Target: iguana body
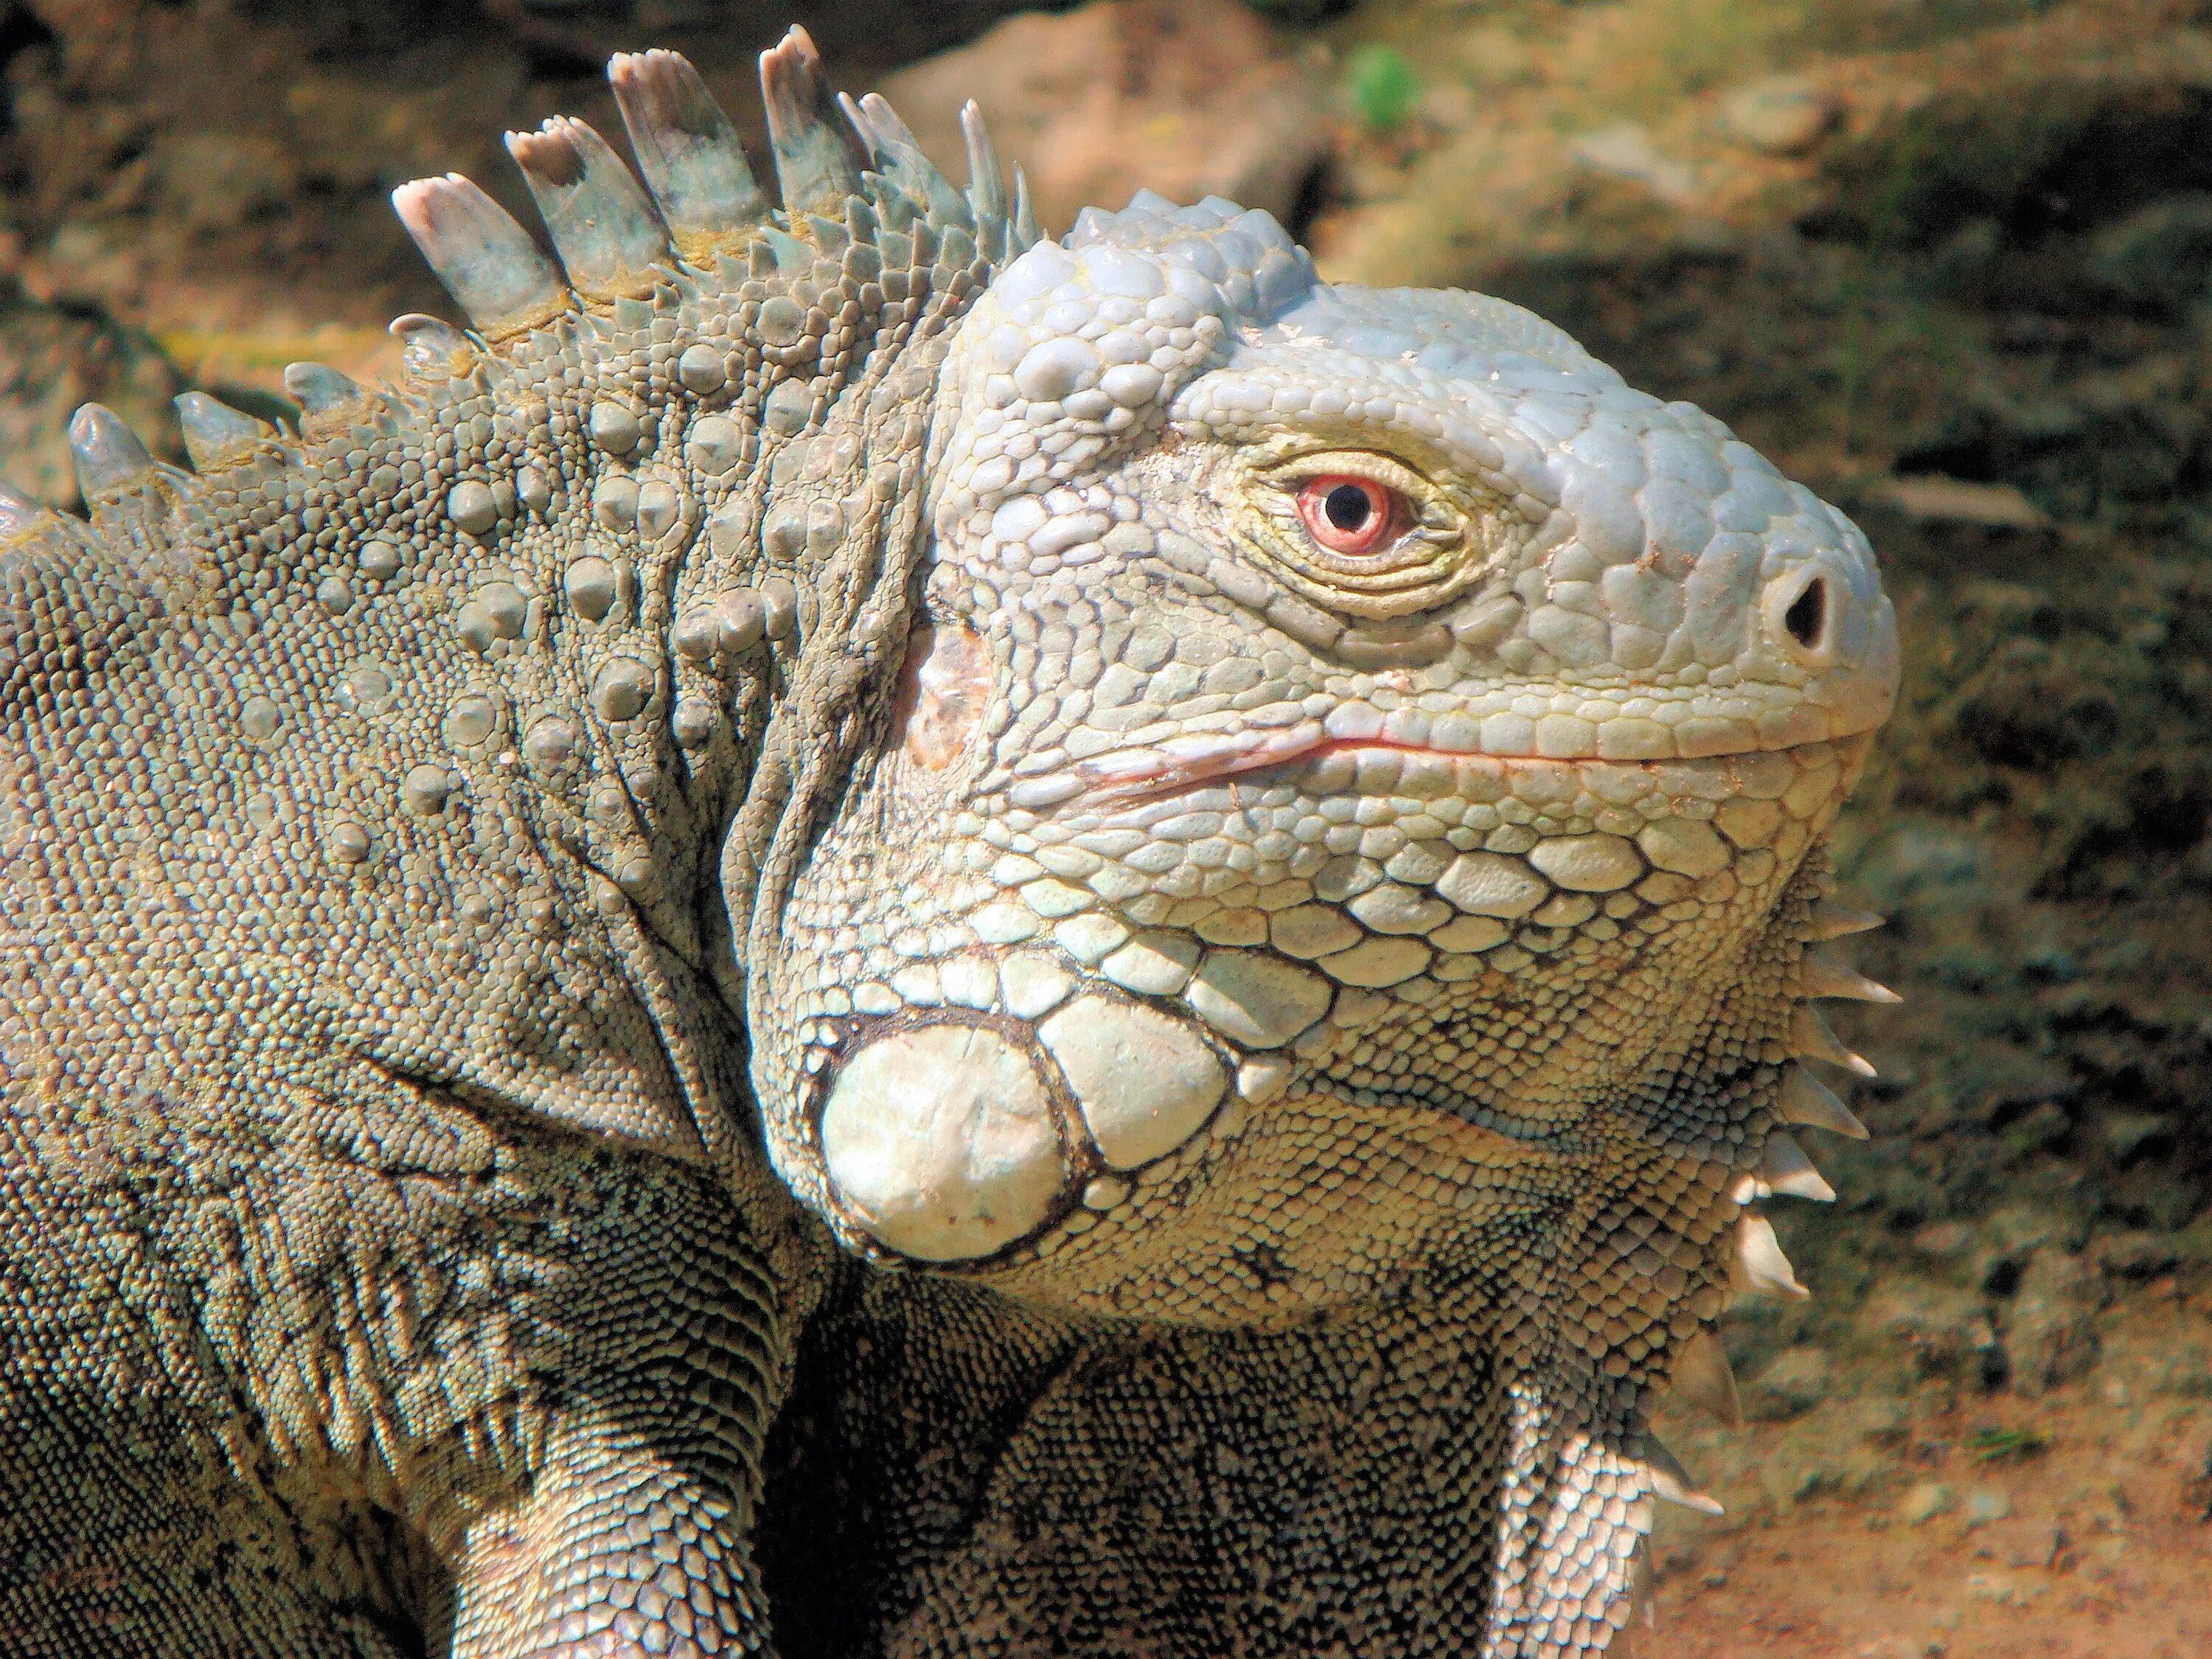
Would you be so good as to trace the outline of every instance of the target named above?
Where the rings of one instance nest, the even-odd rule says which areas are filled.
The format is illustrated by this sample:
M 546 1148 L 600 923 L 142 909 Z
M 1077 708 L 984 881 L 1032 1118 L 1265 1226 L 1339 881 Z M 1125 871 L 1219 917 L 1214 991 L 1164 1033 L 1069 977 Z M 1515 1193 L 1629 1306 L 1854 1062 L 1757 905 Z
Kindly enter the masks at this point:
M 303 368 L 299 441 L 188 398 L 197 477 L 161 469 L 98 410 L 76 428 L 91 528 L 16 505 L 0 549 L 0 1630 L 25 1654 L 722 1652 L 958 1654 L 1593 1652 L 1626 1616 L 1631 1559 L 1671 1469 L 1640 1425 L 1650 1385 L 1705 1376 L 1727 1283 L 1790 1284 L 1753 1196 L 1822 1188 L 1778 1121 L 1852 1125 L 1792 1057 L 1838 1054 L 1802 999 L 1871 989 L 1802 948 L 1851 921 L 1820 909 L 1820 840 L 1893 691 L 1894 632 L 1863 539 L 1698 412 L 1645 398 L 1516 307 L 1467 295 L 1330 289 L 1265 216 L 1145 201 L 1041 246 L 975 125 L 964 198 L 921 159 L 879 101 L 847 109 L 875 169 L 863 179 L 798 35 L 763 64 L 784 207 L 771 211 L 689 66 L 653 53 L 613 69 L 652 200 L 580 123 L 514 138 L 567 275 L 463 179 L 406 186 L 400 211 L 479 331 L 408 319 L 410 381 L 389 396 Z

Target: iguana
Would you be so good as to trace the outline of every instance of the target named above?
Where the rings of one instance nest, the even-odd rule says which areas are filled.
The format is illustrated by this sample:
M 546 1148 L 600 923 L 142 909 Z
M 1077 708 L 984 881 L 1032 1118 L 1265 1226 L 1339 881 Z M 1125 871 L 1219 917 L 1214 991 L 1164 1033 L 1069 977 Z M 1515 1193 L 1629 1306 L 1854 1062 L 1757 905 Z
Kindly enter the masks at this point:
M 1622 1624 L 1653 1497 L 1697 1498 L 1643 1421 L 1662 1379 L 1724 1410 L 1732 1388 L 1710 1329 L 1734 1287 L 1796 1291 L 1757 1198 L 1828 1194 L 1784 1124 L 1863 1132 L 1802 1060 L 1852 1064 L 1807 1000 L 1887 995 L 1809 945 L 1868 921 L 1828 901 L 1822 837 L 1894 695 L 1896 631 L 1864 539 L 1701 411 L 1635 392 L 1554 328 L 1493 298 L 1332 286 L 1265 215 L 1146 197 L 1044 240 L 970 108 L 968 188 L 949 185 L 879 98 L 836 104 L 798 31 L 762 60 L 781 206 L 770 205 L 699 76 L 672 53 L 620 56 L 610 70 L 643 183 L 581 122 L 508 137 L 561 262 L 458 175 L 404 185 L 398 211 L 472 326 L 404 317 L 404 383 L 381 392 L 298 364 L 296 433 L 185 395 L 190 472 L 163 465 L 97 406 L 71 428 L 90 522 L 0 501 L 0 1647 L 17 1655 L 1151 1654 L 1591 1654 Z

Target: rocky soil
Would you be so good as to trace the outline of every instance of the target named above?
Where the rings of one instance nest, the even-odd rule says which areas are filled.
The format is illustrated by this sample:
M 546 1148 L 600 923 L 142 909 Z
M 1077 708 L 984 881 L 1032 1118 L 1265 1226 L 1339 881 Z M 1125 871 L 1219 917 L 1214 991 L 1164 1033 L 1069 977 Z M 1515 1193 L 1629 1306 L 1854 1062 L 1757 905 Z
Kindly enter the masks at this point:
M 1858 515 L 1884 556 L 1908 646 L 1905 699 L 1837 848 L 1847 894 L 1893 917 L 1857 954 L 1909 1002 L 1838 1022 L 1882 1074 L 1856 1090 L 1873 1142 L 1817 1150 L 1843 1199 L 1778 1218 L 1813 1303 L 1743 1309 L 1729 1334 L 1752 1421 L 1740 1431 L 1681 1421 L 1669 1437 L 1729 1515 L 1666 1524 L 1645 1650 L 1676 1656 L 2192 1655 L 2212 1650 L 2212 1615 L 2191 1589 L 2212 1566 L 2212 7 L 2154 0 L 1291 0 L 1255 11 L 1138 0 L 997 24 L 1009 6 L 794 5 L 848 85 L 886 84 L 926 133 L 974 92 L 1063 227 L 1079 196 L 1116 204 L 1134 185 L 1249 194 L 1302 228 L 1332 276 L 1477 286 L 1535 306 L 1642 386 L 1702 404 Z M 395 312 L 442 306 L 380 201 L 404 178 L 458 167 L 521 204 L 496 133 L 567 108 L 616 130 L 597 66 L 607 50 L 664 43 L 693 53 L 742 119 L 755 119 L 745 66 L 781 16 L 712 0 L 307 7 L 264 1 L 42 0 L 0 7 L 7 97 L 0 167 L 0 471 L 20 487 L 64 499 L 54 423 L 81 397 L 118 402 L 153 432 L 173 375 L 265 399 L 294 356 L 374 374 L 393 362 L 380 325 Z

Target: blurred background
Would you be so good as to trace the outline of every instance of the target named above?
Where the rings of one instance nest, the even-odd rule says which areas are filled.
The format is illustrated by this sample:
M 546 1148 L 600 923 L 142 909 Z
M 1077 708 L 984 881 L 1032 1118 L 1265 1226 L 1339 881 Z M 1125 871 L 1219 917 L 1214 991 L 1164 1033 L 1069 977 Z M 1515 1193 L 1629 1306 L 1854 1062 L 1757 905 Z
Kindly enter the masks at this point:
M 0 0 L 0 475 L 55 502 L 74 494 L 61 428 L 77 402 L 105 400 L 174 453 L 168 397 L 192 384 L 273 410 L 285 362 L 318 357 L 365 378 L 398 371 L 383 325 L 396 312 L 448 312 L 384 199 L 407 178 L 460 169 L 528 216 L 499 133 L 567 111 L 618 134 L 601 68 L 610 52 L 661 44 L 690 53 L 743 124 L 760 125 L 751 59 L 793 20 L 812 30 L 841 85 L 884 89 L 956 172 L 955 110 L 972 94 L 1036 186 L 1048 229 L 1144 184 L 1185 201 L 1213 191 L 1278 213 L 1336 279 L 1477 287 L 1535 307 L 1646 389 L 1698 402 L 1859 518 L 1882 555 L 1907 639 L 1903 705 L 1840 837 L 1846 896 L 1894 918 L 1857 955 L 1909 1002 L 1843 1022 L 1882 1076 L 1853 1089 L 1874 1141 L 1819 1152 L 1843 1199 L 1777 1218 L 1814 1303 L 1747 1308 L 1729 1331 L 1753 1422 L 1742 1433 L 1670 1422 L 1667 1434 L 1729 1516 L 1665 1526 L 1656 1554 L 1658 1650 L 1674 1656 L 2202 1656 L 2212 1644 L 2212 6 L 2166 0 L 1115 0 L 1039 9 L 979 0 Z

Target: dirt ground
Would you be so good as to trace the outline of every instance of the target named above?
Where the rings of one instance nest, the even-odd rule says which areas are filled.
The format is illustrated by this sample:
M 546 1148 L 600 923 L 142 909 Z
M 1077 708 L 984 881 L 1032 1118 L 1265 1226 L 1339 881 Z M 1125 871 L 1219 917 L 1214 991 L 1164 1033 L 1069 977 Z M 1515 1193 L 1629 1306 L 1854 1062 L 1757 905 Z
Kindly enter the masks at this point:
M 2105 1358 L 2095 1374 L 2029 1402 L 1977 1389 L 1917 1385 L 1898 1375 L 1860 1376 L 1814 1402 L 1752 1400 L 1769 1418 L 1729 1431 L 1675 1420 L 1668 1437 L 1731 1511 L 1717 1522 L 1670 1510 L 1656 1536 L 1650 1626 L 1636 1652 L 1707 1659 L 1782 1653 L 1812 1659 L 2185 1659 L 2212 1650 L 2212 1613 L 2199 1589 L 2212 1562 L 2203 1458 L 2212 1440 L 2212 1405 L 2200 1342 L 2184 1376 L 2173 1373 L 2177 1335 L 2201 1332 L 2209 1302 L 2168 1279 L 2127 1299 L 2098 1321 Z
M 1719 1522 L 1669 1514 L 1654 1547 L 1653 1623 L 1638 1651 L 1679 1656 L 2191 1656 L 2211 1652 L 2212 1243 L 2212 8 L 2169 0 L 1371 0 L 1364 5 L 1278 4 L 1250 50 L 1307 88 L 1328 159 L 1285 202 L 1332 276 L 1480 287 L 1534 305 L 1643 386 L 1700 403 L 1861 519 L 1881 554 L 1907 641 L 1905 697 L 1836 848 L 1847 896 L 1893 918 L 1857 955 L 1909 1001 L 1838 1022 L 1882 1074 L 1852 1089 L 1872 1142 L 1814 1149 L 1843 1199 L 1777 1218 L 1812 1304 L 1745 1307 L 1728 1335 L 1752 1420 L 1741 1431 L 1670 1420 L 1669 1442 L 1730 1513 Z M 76 397 L 106 397 L 161 437 L 161 402 L 187 381 L 267 399 L 286 361 L 315 356 L 369 378 L 392 364 L 385 319 L 443 307 L 381 201 L 405 177 L 459 167 L 521 207 L 496 132 L 567 108 L 614 129 L 596 61 L 612 48 L 667 43 L 693 52 L 748 122 L 744 63 L 770 31 L 761 8 L 676 3 L 416 7 L 43 0 L 1 7 L 0 465 L 20 486 L 68 495 L 53 425 Z M 1004 7 L 796 6 L 854 85 L 979 33 Z M 1155 122 L 1137 53 L 1105 121 Z M 1003 127 L 1045 131 L 1042 112 L 1008 110 Z

